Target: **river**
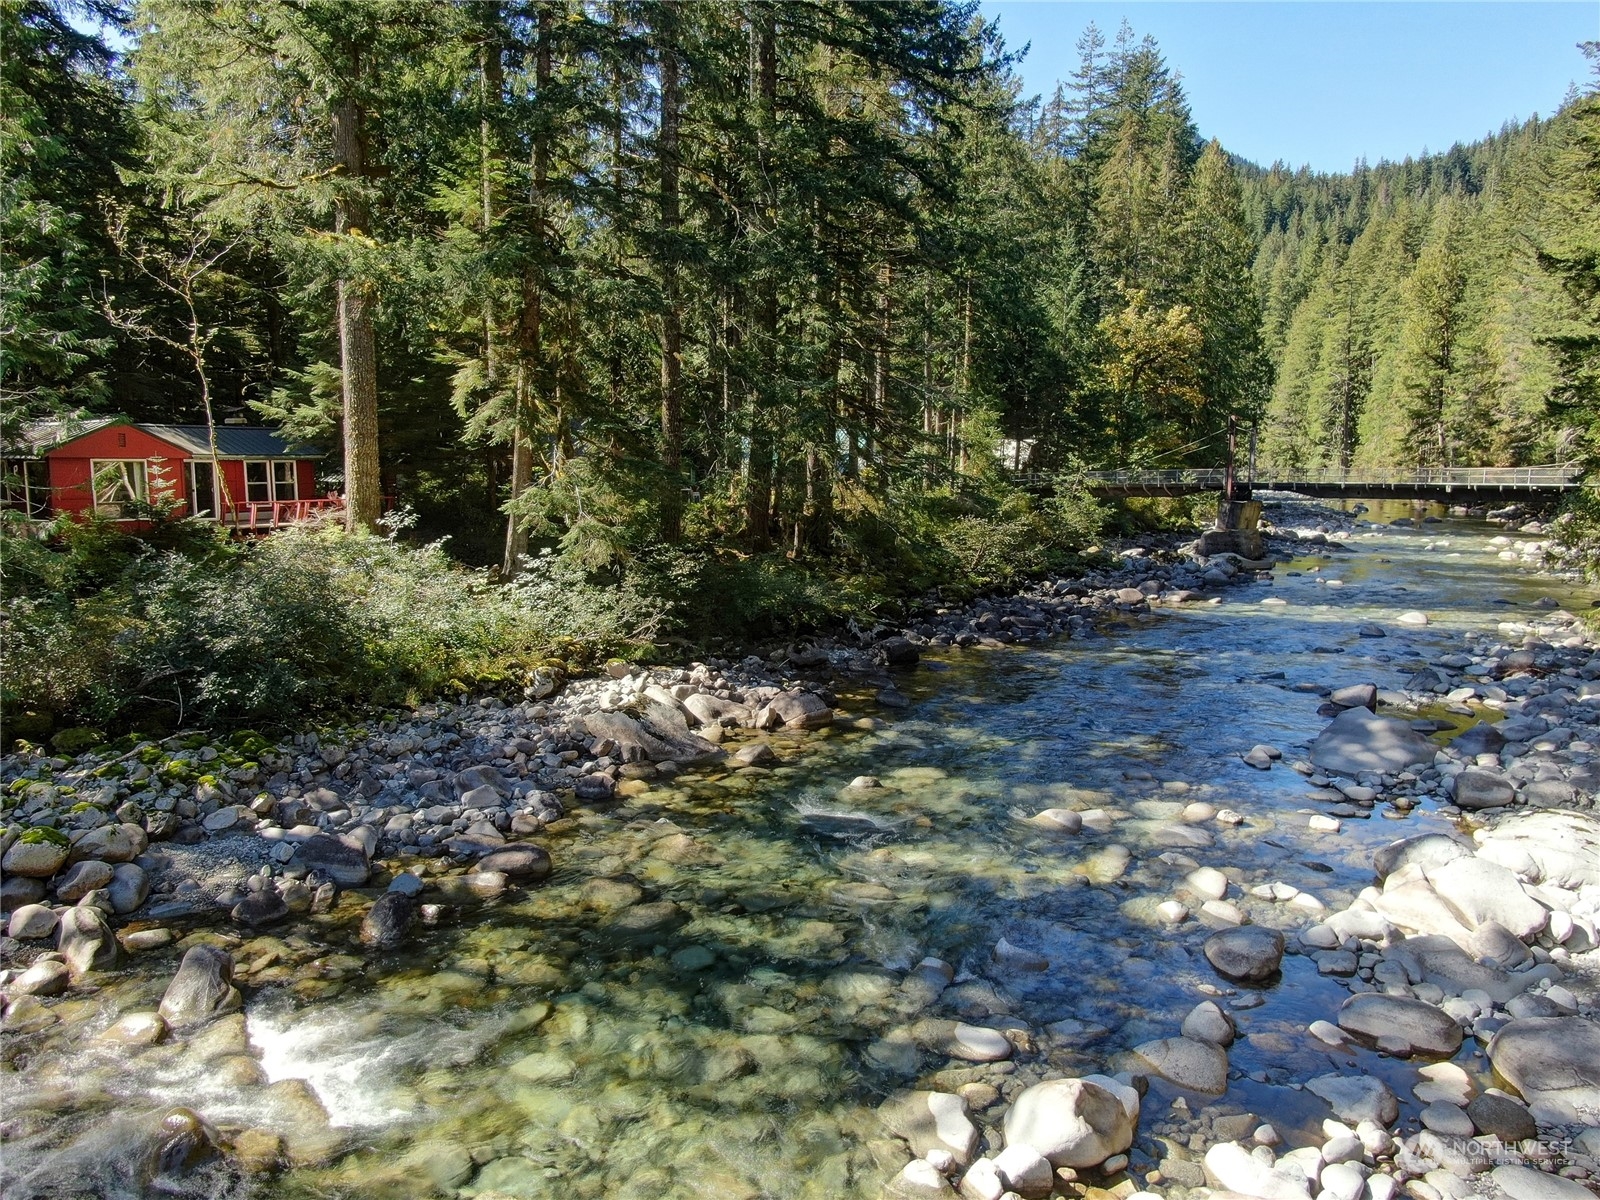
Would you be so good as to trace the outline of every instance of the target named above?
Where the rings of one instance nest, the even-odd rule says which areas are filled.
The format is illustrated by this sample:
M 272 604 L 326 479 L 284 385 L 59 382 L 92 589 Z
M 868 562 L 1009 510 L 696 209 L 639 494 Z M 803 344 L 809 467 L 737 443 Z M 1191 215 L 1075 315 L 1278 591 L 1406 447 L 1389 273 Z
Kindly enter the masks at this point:
M 285 1116 L 240 1057 L 254 1058 L 268 1080 L 305 1079 L 329 1113 L 338 1145 L 327 1162 L 251 1179 L 203 1170 L 169 1182 L 189 1194 L 259 1196 L 762 1197 L 874 1197 L 908 1156 L 875 1115 L 886 1095 L 907 1086 L 965 1087 L 980 1129 L 995 1129 L 1007 1095 L 1038 1079 L 1103 1070 L 1135 1043 L 1171 1035 L 1198 1000 L 1218 998 L 1240 1025 L 1225 1096 L 1187 1099 L 1157 1083 L 1146 1102 L 1134 1169 L 1154 1167 L 1150 1135 L 1176 1136 L 1229 1113 L 1268 1116 L 1291 1143 L 1312 1136 L 1327 1108 L 1294 1084 L 1334 1068 L 1389 1076 L 1404 1100 L 1411 1065 L 1315 1042 L 1305 1026 L 1335 1012 L 1346 991 L 1292 953 L 1279 980 L 1257 990 L 1223 982 L 1198 953 L 1209 926 L 1164 923 L 1155 906 L 1177 896 L 1194 865 L 1221 867 L 1252 922 L 1293 931 L 1317 917 L 1306 907 L 1251 896 L 1250 887 L 1279 880 L 1336 909 L 1370 882 L 1374 847 L 1448 822 L 1425 806 L 1407 815 L 1383 808 L 1330 834 L 1310 831 L 1306 781 L 1287 766 L 1324 725 L 1317 689 L 1367 681 L 1401 688 L 1410 666 L 1460 647 L 1462 632 L 1541 616 L 1533 601 L 1552 594 L 1574 611 L 1588 596 L 1499 560 L 1485 524 L 1453 520 L 1413 529 L 1380 528 L 1207 603 L 1131 617 L 1094 639 L 930 656 L 901 685 L 913 704 L 870 731 L 835 729 L 794 744 L 771 772 L 687 774 L 603 812 L 581 809 L 546 832 L 556 870 L 549 882 L 427 932 L 403 953 L 373 954 L 356 945 L 348 916 L 232 946 L 243 966 L 249 1045 L 202 1063 L 191 1047 L 167 1043 L 133 1053 L 99 1047 L 84 1035 L 130 1007 L 154 1008 L 178 953 L 144 955 L 56 1028 L 13 1038 L 6 1075 L 8 1195 L 139 1194 L 141 1114 L 184 1104 L 223 1129 L 268 1126 Z M 1012 1031 L 1012 1062 L 955 1062 L 927 1046 L 940 1018 Z M 951 963 L 957 979 L 932 1008 L 919 1010 L 901 977 L 928 955 Z M 1051 806 L 1102 811 L 1080 834 L 1048 833 L 1020 819 Z M 1285 760 L 1263 773 L 1239 760 L 1257 742 L 1281 748 Z M 994 960 L 1000 940 L 1049 964 Z M 1243 815 L 1238 826 L 1211 820 L 1196 802 Z M 625 919 L 641 899 L 661 905 L 650 920 Z M 1395 624 L 1411 608 L 1431 615 L 1422 629 Z M 1469 1038 L 1459 1060 L 1476 1075 L 1484 1070 Z M 846 709 L 869 712 L 865 697 L 842 697 Z M 1389 636 L 1357 636 L 1371 622 Z

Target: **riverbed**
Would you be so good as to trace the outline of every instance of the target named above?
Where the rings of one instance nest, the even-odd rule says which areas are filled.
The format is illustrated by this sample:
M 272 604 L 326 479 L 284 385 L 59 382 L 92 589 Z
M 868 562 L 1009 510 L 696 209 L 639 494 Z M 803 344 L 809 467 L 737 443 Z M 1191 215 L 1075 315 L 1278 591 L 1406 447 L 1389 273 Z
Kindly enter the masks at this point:
M 1119 1053 L 1171 1034 L 1199 1000 L 1216 999 L 1238 1023 L 1226 1094 L 1200 1098 L 1153 1084 L 1131 1166 L 1141 1180 L 1161 1159 L 1152 1135 L 1205 1133 L 1230 1118 L 1269 1119 L 1290 1144 L 1314 1139 L 1328 1108 L 1297 1084 L 1333 1069 L 1388 1077 L 1409 1104 L 1409 1064 L 1307 1038 L 1306 1025 L 1334 1013 L 1347 991 L 1294 952 L 1277 980 L 1257 989 L 1224 981 L 1198 952 L 1212 925 L 1162 920 L 1156 906 L 1174 897 L 1199 910 L 1183 881 L 1198 865 L 1220 868 L 1251 923 L 1293 933 L 1370 884 L 1375 847 L 1451 823 L 1428 803 L 1407 814 L 1385 806 L 1314 833 L 1306 780 L 1288 766 L 1322 728 L 1325 689 L 1365 682 L 1401 689 L 1416 666 L 1460 647 L 1464 631 L 1543 617 L 1542 596 L 1578 612 L 1589 594 L 1501 562 L 1486 524 L 1452 520 L 1408 529 L 1376 527 L 1221 599 L 1119 618 L 1090 640 L 929 654 L 899 681 L 910 707 L 876 713 L 867 694 L 840 697 L 847 710 L 883 717 L 881 727 L 770 737 L 782 760 L 772 769 L 690 771 L 611 806 L 576 809 L 541 837 L 556 866 L 551 879 L 423 931 L 402 951 L 376 953 L 355 942 L 362 898 L 288 931 L 254 938 L 203 930 L 167 950 L 141 955 L 53 1027 L 9 1035 L 6 1195 L 142 1195 L 139 1120 L 181 1104 L 225 1131 L 274 1126 L 285 1098 L 261 1084 L 302 1078 L 327 1112 L 333 1131 L 292 1170 L 249 1177 L 219 1167 L 166 1177 L 181 1192 L 219 1196 L 875 1197 L 911 1155 L 879 1122 L 878 1105 L 899 1088 L 959 1089 L 994 1145 L 1007 1098 L 1040 1079 L 1115 1069 Z M 206 1060 L 182 1043 L 111 1049 L 89 1039 L 123 1011 L 154 1008 L 184 948 L 206 938 L 226 944 L 241 965 L 248 1043 Z M 947 1053 L 949 1021 L 1001 1030 L 1014 1052 L 989 1064 Z M 955 983 L 924 1007 L 906 974 L 930 956 L 951 965 Z M 1077 834 L 1046 831 L 1024 818 L 1053 807 L 1094 814 Z M 1280 749 L 1284 760 L 1262 772 L 1240 760 L 1257 743 Z M 1313 898 L 1292 904 L 1250 894 L 1272 881 Z M 1480 1077 L 1485 1064 L 1469 1038 L 1458 1061 Z M 1424 628 L 1396 623 L 1408 609 L 1429 614 Z

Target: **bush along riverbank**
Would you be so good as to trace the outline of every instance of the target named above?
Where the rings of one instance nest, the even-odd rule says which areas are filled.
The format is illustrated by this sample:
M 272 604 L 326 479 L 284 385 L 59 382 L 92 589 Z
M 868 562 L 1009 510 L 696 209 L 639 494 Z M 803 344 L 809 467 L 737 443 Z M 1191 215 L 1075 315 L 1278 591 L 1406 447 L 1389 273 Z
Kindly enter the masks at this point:
M 1034 1038 L 1081 1040 L 1083 1022 L 972 1021 L 971 980 L 946 961 L 927 958 L 893 980 L 910 1042 L 891 1030 L 866 1051 L 888 1063 L 933 1045 L 955 1062 L 934 1089 L 893 1093 L 879 1107 L 893 1196 L 1176 1194 L 1203 1187 L 1270 1200 L 1388 1200 L 1401 1189 L 1418 1200 L 1458 1200 L 1489 1181 L 1512 1199 L 1570 1196 L 1600 1174 L 1600 1026 L 1600 835 L 1592 813 L 1600 649 L 1569 614 L 1553 608 L 1534 619 L 1474 633 L 1393 691 L 1360 684 L 1324 690 L 1328 729 L 1296 760 L 1269 746 L 1238 748 L 1249 767 L 1304 776 L 1310 830 L 1329 837 L 1360 815 L 1427 805 L 1461 820 L 1457 834 L 1408 839 L 1378 854 L 1375 885 L 1335 912 L 1296 888 L 1268 879 L 1239 897 L 1240 880 L 1192 861 L 1158 911 L 1171 933 L 1209 926 L 1203 955 L 1219 981 L 1176 1029 L 1099 1065 L 1106 1074 L 999 1070 L 1038 1057 Z M 248 734 L 151 740 L 119 755 L 21 752 L 0 761 L 5 792 L 3 1025 L 22 1055 L 83 1029 L 105 1045 L 229 1063 L 241 1088 L 275 1089 L 275 1123 L 243 1127 L 175 1108 L 144 1130 L 152 1173 L 179 1176 L 200 1164 L 247 1175 L 336 1161 L 350 1140 L 301 1079 L 267 1083 L 252 1057 L 239 1007 L 257 989 L 292 986 L 307 1004 L 370 956 L 411 946 L 432 926 L 492 922 L 496 904 L 537 889 L 555 870 L 545 832 L 601 818 L 684 772 L 754 777 L 805 754 L 813 741 L 893 721 L 919 658 L 936 646 L 996 653 L 1007 644 L 1082 636 L 1269 577 L 1264 566 L 1225 556 L 1203 561 L 1154 538 L 1098 571 L 924 612 L 908 622 L 793 645 L 773 654 L 656 668 L 614 660 L 593 680 L 534 675 L 520 700 L 489 696 L 419 705 L 366 724 L 274 741 Z M 1395 1095 L 1385 1082 L 1335 1068 L 1303 1083 L 1334 1110 L 1318 1144 L 1284 1152 L 1270 1114 L 1188 1117 L 1190 1108 L 1145 1109 L 1152 1078 L 1203 1098 L 1227 1087 L 1230 1047 L 1257 988 L 1301 955 L 1352 992 L 1305 1033 L 1327 1049 L 1372 1046 L 1394 1057 L 1447 1058 L 1471 1036 L 1510 1088 L 1489 1092 L 1447 1061 L 1425 1068 L 1423 1131 L 1399 1129 Z M 627 874 L 588 880 L 583 892 L 616 929 L 647 939 L 682 922 L 683 910 Z M 1278 509 L 1273 558 L 1337 554 L 1354 521 L 1308 507 Z M 1172 862 L 1246 819 L 1226 807 L 1195 801 L 1173 822 Z M 129 959 L 175 960 L 162 994 L 102 1011 Z M 1021 814 L 1054 835 L 1091 841 L 1123 818 L 1077 805 Z M 680 830 L 660 829 L 651 854 L 691 863 L 708 851 Z M 1002 941 L 991 952 L 999 973 L 1049 969 L 1033 950 Z M 1290 937 L 1246 919 L 1256 902 L 1305 914 Z M 1441 746 L 1439 712 L 1481 721 Z M 882 903 L 874 883 L 842 884 L 852 904 Z M 1408 611 L 1394 625 L 1415 629 L 1428 614 Z

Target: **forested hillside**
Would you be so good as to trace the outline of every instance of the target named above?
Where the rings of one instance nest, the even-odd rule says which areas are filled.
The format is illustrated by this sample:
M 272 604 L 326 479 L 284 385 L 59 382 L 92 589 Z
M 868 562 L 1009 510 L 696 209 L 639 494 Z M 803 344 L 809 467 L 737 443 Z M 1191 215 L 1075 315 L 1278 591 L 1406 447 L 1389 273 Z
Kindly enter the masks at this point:
M 1278 370 L 1262 438 L 1264 457 L 1277 464 L 1295 466 L 1512 465 L 1569 461 L 1593 453 L 1582 440 L 1588 422 L 1561 404 L 1577 398 L 1558 342 L 1575 298 L 1539 255 L 1574 237 L 1593 236 L 1595 209 L 1582 199 L 1584 138 L 1593 156 L 1595 100 L 1572 99 L 1558 117 L 1506 126 L 1498 135 L 1440 154 L 1331 176 L 1245 168 L 1247 204 L 1263 235 L 1255 266 L 1265 341 Z
M 516 569 L 528 547 L 553 547 L 584 569 L 623 569 L 653 547 L 825 561 L 841 570 L 924 577 L 969 554 L 980 523 L 1024 542 L 1039 535 L 997 467 L 1216 465 L 1231 421 L 1260 428 L 1263 455 L 1286 464 L 1528 462 L 1582 454 L 1592 333 L 1593 97 L 1450 154 L 1333 177 L 1252 168 L 1202 138 L 1179 81 L 1151 39 L 1086 31 L 1075 75 L 1042 102 L 1024 97 L 1011 53 L 971 3 L 643 3 L 638 0 L 379 0 L 267 5 L 246 0 L 22 0 L 4 6 L 5 424 L 72 411 L 181 422 L 264 417 L 333 449 L 329 478 L 365 528 L 390 496 L 467 559 Z

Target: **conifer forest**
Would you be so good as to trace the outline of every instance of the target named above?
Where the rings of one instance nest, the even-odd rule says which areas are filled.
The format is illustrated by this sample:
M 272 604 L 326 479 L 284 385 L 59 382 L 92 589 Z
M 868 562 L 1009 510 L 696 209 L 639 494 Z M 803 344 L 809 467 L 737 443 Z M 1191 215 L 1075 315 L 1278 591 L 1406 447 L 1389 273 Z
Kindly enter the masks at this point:
M 346 496 L 351 527 L 373 529 L 390 509 L 456 559 L 512 578 L 537 557 L 587 581 L 641 581 L 692 599 L 710 577 L 741 579 L 756 619 L 961 580 L 983 587 L 1088 543 L 1108 515 L 1069 484 L 1083 468 L 1221 466 L 1230 428 L 1266 462 L 1292 467 L 1509 465 L 1591 461 L 1600 403 L 1600 94 L 1575 88 L 1561 108 L 1445 151 L 1328 174 L 1242 161 L 1211 139 L 1156 42 L 1131 29 L 1082 31 L 1077 69 L 1047 96 L 1024 92 L 1013 48 L 970 1 L 638 0 L 12 0 L 0 7 L 4 111 L 0 371 L 7 439 L 39 419 L 113 414 L 140 422 L 265 424 L 325 450 L 319 481 Z M 1053 473 L 1062 481 L 1046 499 L 1015 486 L 1017 471 Z M 50 590 L 21 567 L 12 586 Z

